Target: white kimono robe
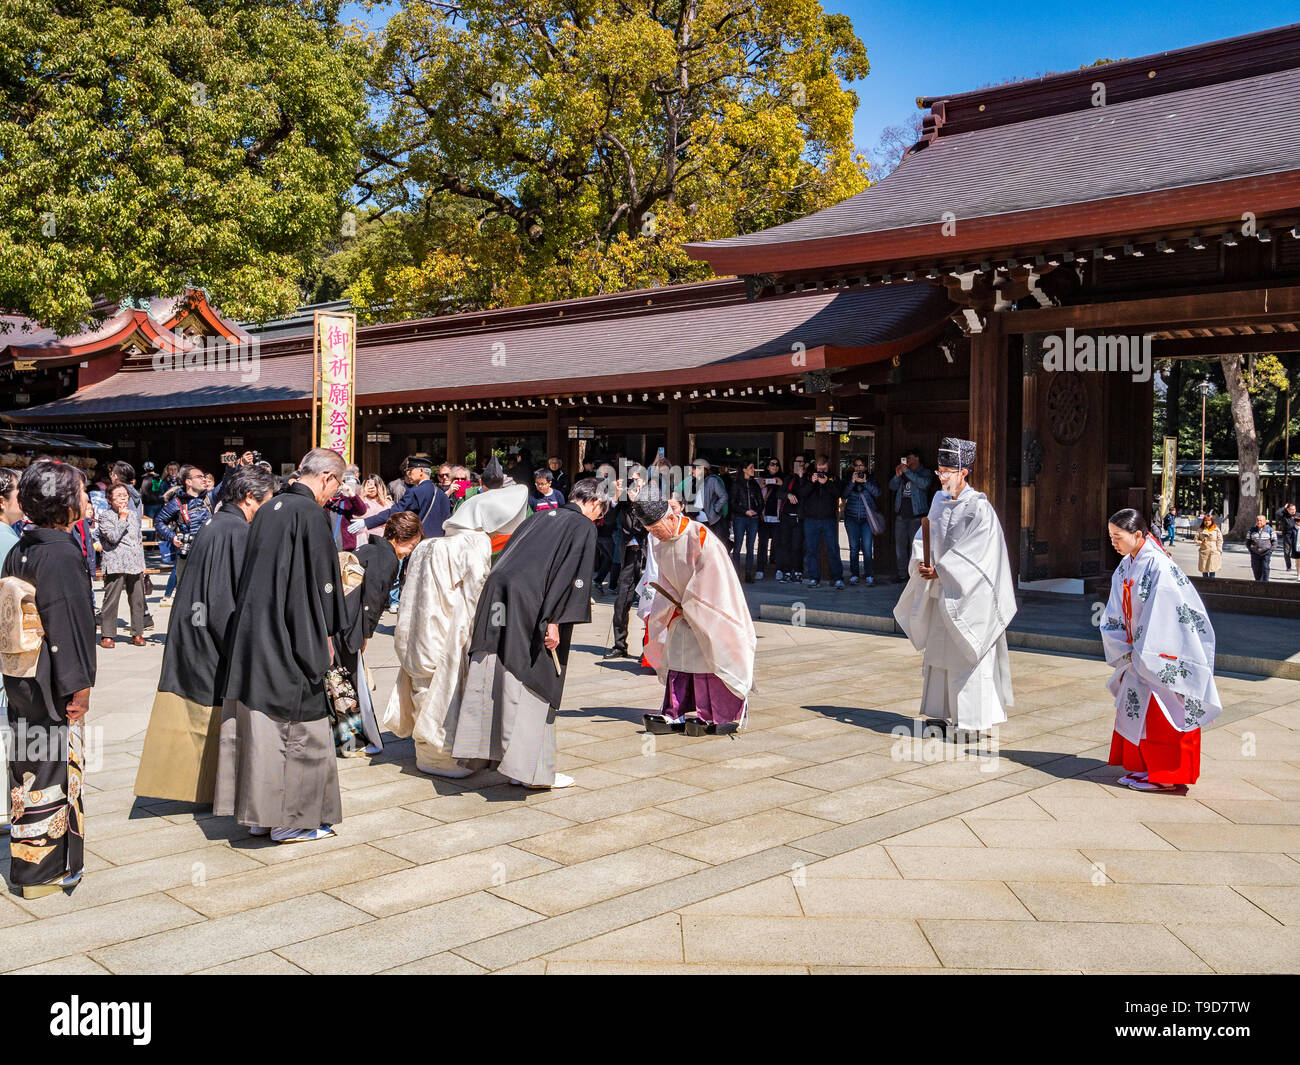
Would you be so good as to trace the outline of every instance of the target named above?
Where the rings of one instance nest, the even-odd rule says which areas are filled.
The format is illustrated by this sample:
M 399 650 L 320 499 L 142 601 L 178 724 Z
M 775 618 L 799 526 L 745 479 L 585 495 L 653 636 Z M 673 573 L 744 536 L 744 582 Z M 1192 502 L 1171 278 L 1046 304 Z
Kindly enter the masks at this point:
M 1006 720 L 1005 708 L 1014 704 L 1005 631 L 1017 610 L 1006 544 L 998 517 L 985 495 L 968 486 L 954 499 L 945 489 L 937 493 L 929 512 L 932 563 L 938 575 L 933 581 L 920 577 L 919 568 L 923 561 L 923 542 L 920 530 L 913 541 L 908 584 L 894 609 L 894 618 L 923 658 L 922 714 L 927 718 L 943 719 L 963 730 L 981 731 Z
M 661 680 L 666 678 L 668 671 L 715 674 L 738 699 L 746 699 L 752 689 L 756 636 L 745 595 L 723 542 L 697 521 L 688 520 L 686 527 L 675 539 L 653 543 L 654 580 L 681 603 L 680 608 L 664 594 L 654 594 L 647 617 L 648 637 L 645 654 Z
M 459 768 L 457 761 L 450 755 L 468 661 L 466 653 L 477 605 L 491 565 L 491 538 L 481 531 L 463 531 L 421 541 L 410 556 L 393 640 L 400 669 L 384 715 L 383 727 L 399 737 L 414 736 L 417 767 L 424 771 Z
M 1150 536 L 1135 556 L 1124 555 L 1113 576 L 1110 596 L 1100 630 L 1107 662 L 1115 668 L 1107 686 L 1116 699 L 1115 731 L 1136 746 L 1147 735 L 1146 716 L 1152 695 L 1168 722 L 1179 732 L 1187 732 L 1212 722 L 1223 710 L 1213 675 L 1215 636 L 1204 605 L 1191 581 Z

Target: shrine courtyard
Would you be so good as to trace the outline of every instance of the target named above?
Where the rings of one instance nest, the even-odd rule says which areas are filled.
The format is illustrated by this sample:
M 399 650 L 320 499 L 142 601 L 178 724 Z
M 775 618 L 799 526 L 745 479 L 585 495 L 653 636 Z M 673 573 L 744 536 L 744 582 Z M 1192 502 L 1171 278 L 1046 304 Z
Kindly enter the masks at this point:
M 748 732 L 726 738 L 649 737 L 640 716 L 661 698 L 657 681 L 630 661 L 602 663 L 612 613 L 608 596 L 578 632 L 558 728 L 561 765 L 578 783 L 563 791 L 523 791 L 490 772 L 452 783 L 416 772 L 410 742 L 390 738 L 382 756 L 339 761 L 345 816 L 334 839 L 278 846 L 202 809 L 133 798 L 132 789 L 161 658 L 167 611 L 153 605 L 159 628 L 146 648 L 102 651 L 90 717 L 86 877 L 74 893 L 28 902 L 0 895 L 0 970 L 30 973 L 141 973 L 1016 972 L 1287 972 L 1300 952 L 1300 679 L 1223 674 L 1218 681 L 1227 711 L 1204 738 L 1202 777 L 1189 796 L 1140 794 L 1114 784 L 1121 771 L 1106 766 L 1112 715 L 1100 659 L 1012 649 L 1015 708 L 993 745 L 963 747 L 914 735 L 920 688 L 919 658 L 899 636 L 759 620 L 757 680 Z M 384 706 L 395 675 L 389 614 L 367 653 Z

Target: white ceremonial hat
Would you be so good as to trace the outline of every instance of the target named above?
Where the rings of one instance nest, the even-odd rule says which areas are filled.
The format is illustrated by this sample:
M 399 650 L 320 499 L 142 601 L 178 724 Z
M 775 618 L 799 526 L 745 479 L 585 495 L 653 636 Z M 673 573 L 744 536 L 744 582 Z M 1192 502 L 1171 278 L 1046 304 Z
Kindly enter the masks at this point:
M 482 491 L 466 499 L 444 523 L 444 529 L 455 531 L 480 531 L 490 535 L 513 533 L 528 515 L 528 487 L 524 485 L 513 485 L 506 487 Z

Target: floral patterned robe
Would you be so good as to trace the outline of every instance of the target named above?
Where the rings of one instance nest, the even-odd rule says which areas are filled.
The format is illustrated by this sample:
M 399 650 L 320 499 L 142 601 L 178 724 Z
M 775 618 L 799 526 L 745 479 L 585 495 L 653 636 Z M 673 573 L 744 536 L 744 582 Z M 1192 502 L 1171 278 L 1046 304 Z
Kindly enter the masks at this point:
M 1193 584 L 1150 535 L 1135 556 L 1125 555 L 1113 576 L 1110 597 L 1100 627 L 1107 662 L 1115 668 L 1107 686 L 1115 697 L 1116 712 L 1115 731 L 1136 746 L 1146 735 L 1146 715 L 1152 695 L 1171 726 L 1184 733 L 1212 722 L 1223 711 L 1213 674 L 1215 637 L 1205 608 Z

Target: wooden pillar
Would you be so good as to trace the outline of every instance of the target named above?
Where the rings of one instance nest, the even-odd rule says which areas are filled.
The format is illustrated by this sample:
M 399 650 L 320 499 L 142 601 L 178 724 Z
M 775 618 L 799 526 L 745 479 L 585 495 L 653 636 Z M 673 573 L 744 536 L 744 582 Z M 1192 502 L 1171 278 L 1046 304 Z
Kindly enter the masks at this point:
M 1008 369 L 1007 345 L 998 314 L 989 313 L 983 332 L 974 334 L 970 338 L 971 362 L 970 379 L 969 436 L 977 445 L 975 468 L 971 476 L 974 487 L 985 494 L 994 508 L 1005 532 L 1008 528 L 1007 499 L 1007 403 Z
M 552 405 L 547 408 L 546 437 L 547 460 L 552 456 L 558 456 L 563 459 L 563 448 L 566 441 L 562 436 L 560 412 L 558 405 Z M 545 465 L 544 461 L 538 465 Z
M 1042 463 L 1042 446 L 1039 440 L 1039 389 L 1041 381 L 1039 355 L 1040 337 L 1036 333 L 1024 336 L 1025 355 L 1021 380 L 1022 398 L 1021 435 L 1020 520 L 1019 544 L 1020 550 L 1018 572 L 1020 580 L 1032 580 L 1037 578 L 1034 552 L 1036 541 L 1036 486 Z
M 446 415 L 446 462 L 453 464 L 463 463 L 464 457 L 463 434 L 461 427 L 461 419 L 459 411 L 448 411 Z
M 357 442 L 354 448 L 354 461 L 360 466 L 363 478 L 373 473 L 380 473 L 380 444 L 367 441 L 367 434 L 374 431 L 379 415 L 357 416 Z
M 290 423 L 291 460 L 296 466 L 313 446 L 311 438 L 312 423 L 310 418 L 300 418 L 294 417 Z
M 686 453 L 688 445 L 686 430 L 686 417 L 687 403 L 682 400 L 669 400 L 667 405 L 665 439 L 666 456 L 670 463 L 683 466 L 690 460 Z

